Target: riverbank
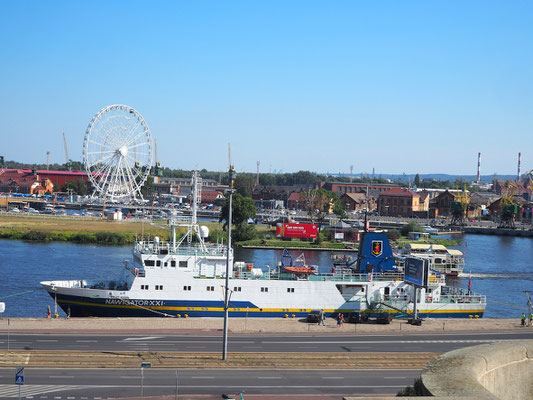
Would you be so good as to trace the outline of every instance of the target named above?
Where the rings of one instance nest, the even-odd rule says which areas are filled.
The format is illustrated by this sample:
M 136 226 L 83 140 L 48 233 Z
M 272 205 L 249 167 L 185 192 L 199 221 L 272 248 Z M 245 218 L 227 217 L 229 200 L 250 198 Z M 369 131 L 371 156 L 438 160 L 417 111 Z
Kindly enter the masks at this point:
M 229 332 L 236 334 L 260 333 L 265 334 L 283 334 L 288 333 L 295 334 L 343 334 L 363 333 L 384 334 L 442 332 L 469 332 L 525 330 L 530 329 L 533 333 L 533 327 L 521 327 L 519 319 L 497 319 L 493 318 L 469 319 L 448 318 L 444 319 L 425 319 L 421 326 L 408 325 L 406 320 L 394 319 L 390 325 L 377 324 L 372 321 L 367 323 L 359 324 L 351 324 L 345 323 L 342 328 L 338 328 L 334 319 L 328 318 L 325 326 L 307 323 L 304 319 L 290 318 L 229 318 Z M 61 318 L 54 319 L 40 318 L 6 318 L 0 319 L 0 332 L 39 333 L 116 333 L 149 334 L 161 333 L 172 334 L 221 334 L 223 330 L 223 318 L 155 318 Z

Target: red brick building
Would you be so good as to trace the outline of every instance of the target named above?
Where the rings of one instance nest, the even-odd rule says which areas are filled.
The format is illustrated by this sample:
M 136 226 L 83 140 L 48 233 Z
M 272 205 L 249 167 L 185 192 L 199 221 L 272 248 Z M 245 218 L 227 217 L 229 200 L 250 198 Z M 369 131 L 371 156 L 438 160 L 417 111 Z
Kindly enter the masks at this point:
M 380 215 L 384 216 L 407 217 L 411 217 L 417 213 L 424 211 L 427 211 L 426 198 L 422 198 L 419 194 L 407 189 L 397 187 L 380 194 L 378 200 L 378 211 Z
M 54 185 L 51 180 L 37 173 L 39 171 L 10 169 L 6 169 L 4 170 L 0 170 L 0 192 L 8 192 L 26 194 L 30 194 L 43 195 L 47 193 L 52 193 L 54 189 Z

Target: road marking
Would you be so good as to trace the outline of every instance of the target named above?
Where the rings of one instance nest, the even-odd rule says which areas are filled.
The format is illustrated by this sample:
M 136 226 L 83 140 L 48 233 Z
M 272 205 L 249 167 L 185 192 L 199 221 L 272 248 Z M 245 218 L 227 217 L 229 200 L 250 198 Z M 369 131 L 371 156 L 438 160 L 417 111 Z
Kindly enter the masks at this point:
M 123 339 L 120 341 L 139 341 L 148 340 L 152 340 L 157 339 L 162 337 L 130 337 L 128 338 Z
M 322 379 L 346 379 L 343 377 L 322 377 Z
M 263 376 L 265 377 L 260 376 L 256 378 L 261 379 L 283 379 L 280 377 L 273 377 Z
M 62 375 L 57 375 L 53 376 L 49 376 L 49 378 L 53 379 L 70 378 L 74 378 L 74 376 Z
M 139 379 L 139 377 L 137 376 L 120 376 L 121 379 Z
M 341 345 L 352 344 L 408 344 L 431 343 L 488 343 L 506 341 L 515 341 L 520 339 L 491 340 L 489 339 L 474 339 L 468 340 L 402 340 L 380 341 L 314 341 L 310 342 L 280 341 L 264 341 L 260 343 L 267 344 L 291 344 L 293 345 L 301 343 L 312 344 L 337 344 Z
M 407 377 L 383 377 L 383 379 L 407 379 Z
M 36 342 L 57 342 L 60 340 L 52 339 L 37 339 Z
M 76 343 L 96 343 L 99 341 L 97 340 L 76 340 Z
M 210 376 L 192 376 L 189 378 L 194 379 L 214 379 L 214 377 Z

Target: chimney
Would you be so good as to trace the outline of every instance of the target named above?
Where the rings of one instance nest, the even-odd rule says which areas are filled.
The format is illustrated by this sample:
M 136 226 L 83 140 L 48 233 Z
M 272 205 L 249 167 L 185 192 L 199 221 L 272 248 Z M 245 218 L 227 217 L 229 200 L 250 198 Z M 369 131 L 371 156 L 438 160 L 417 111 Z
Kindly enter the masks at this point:
M 517 178 L 517 182 L 521 181 L 520 180 L 521 170 L 521 154 L 519 151 L 518 156 L 518 167 Z
M 481 156 L 481 152 L 479 152 L 478 155 L 478 160 L 477 177 L 477 183 L 479 184 L 481 179 L 480 176 L 480 172 Z

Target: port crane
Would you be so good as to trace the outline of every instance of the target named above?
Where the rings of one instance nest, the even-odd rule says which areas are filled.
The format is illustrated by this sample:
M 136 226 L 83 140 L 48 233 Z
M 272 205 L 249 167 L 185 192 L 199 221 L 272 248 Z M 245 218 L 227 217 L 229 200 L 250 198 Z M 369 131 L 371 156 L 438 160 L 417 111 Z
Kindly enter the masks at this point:
M 511 229 L 515 229 L 515 223 L 516 217 L 518 213 L 518 206 L 514 199 L 514 195 L 518 188 L 515 182 L 510 181 L 505 190 L 502 194 L 500 201 L 500 213 L 501 219 L 498 228 Z
M 69 158 L 67 146 L 65 134 L 63 131 L 63 136 L 64 148 L 66 160 L 66 165 L 67 171 L 71 171 L 72 169 L 72 164 L 70 159 Z
M 451 204 L 452 217 L 450 225 L 455 226 L 465 226 L 465 220 L 470 202 L 470 198 L 466 189 L 466 183 L 462 191 L 458 191 L 453 202 Z

